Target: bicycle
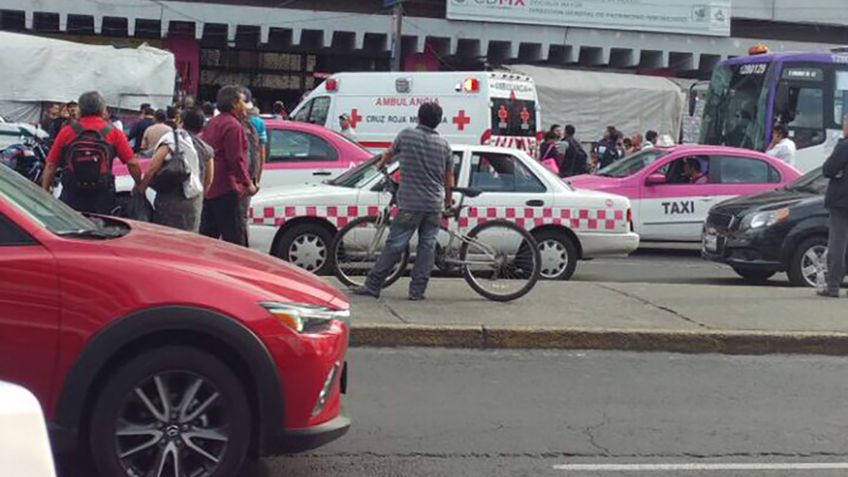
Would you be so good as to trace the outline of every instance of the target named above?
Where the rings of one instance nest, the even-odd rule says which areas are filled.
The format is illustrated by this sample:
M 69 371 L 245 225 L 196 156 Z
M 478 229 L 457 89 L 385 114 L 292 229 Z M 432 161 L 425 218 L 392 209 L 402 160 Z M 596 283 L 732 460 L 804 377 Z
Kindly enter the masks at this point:
M 505 220 L 494 219 L 479 224 L 466 233 L 460 233 L 442 222 L 440 240 L 447 234 L 448 239 L 438 247 L 436 261 L 440 269 L 455 269 L 461 272 L 468 285 L 481 296 L 494 301 L 510 301 L 522 297 L 531 290 L 539 279 L 541 271 L 541 257 L 536 240 L 527 230 Z M 384 190 L 390 192 L 391 200 L 375 215 L 356 218 L 341 229 L 336 236 L 331 247 L 330 258 L 337 277 L 344 284 L 351 287 L 363 286 L 365 277 L 376 262 L 385 243 L 397 203 L 397 183 L 382 169 Z M 452 189 L 461 196 L 457 205 L 444 211 L 443 217 L 458 224 L 466 197 L 474 198 L 482 192 L 472 188 L 456 187 Z M 405 272 L 411 255 L 407 248 L 385 282 L 383 287 L 388 287 L 399 279 Z

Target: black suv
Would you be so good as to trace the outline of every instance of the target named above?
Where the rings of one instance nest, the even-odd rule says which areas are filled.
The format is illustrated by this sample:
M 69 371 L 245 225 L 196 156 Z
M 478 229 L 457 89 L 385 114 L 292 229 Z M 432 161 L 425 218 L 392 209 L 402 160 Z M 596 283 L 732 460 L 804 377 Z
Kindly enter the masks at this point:
M 810 172 L 789 185 L 771 192 L 735 198 L 718 204 L 712 208 L 704 227 L 702 246 L 702 255 L 705 259 L 728 264 L 742 277 L 750 281 L 764 281 L 779 272 L 786 272 L 791 283 L 796 286 L 815 286 L 818 274 L 825 269 L 825 254 L 827 249 L 829 213 L 824 206 L 824 193 L 828 183 L 820 168 Z

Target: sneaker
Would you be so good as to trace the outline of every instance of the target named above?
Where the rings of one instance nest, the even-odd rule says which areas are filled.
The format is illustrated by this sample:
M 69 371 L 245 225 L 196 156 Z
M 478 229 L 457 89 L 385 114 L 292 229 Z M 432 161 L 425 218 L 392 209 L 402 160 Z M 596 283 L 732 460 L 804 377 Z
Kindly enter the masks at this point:
M 414 295 L 410 294 L 408 297 L 408 300 L 411 301 L 422 301 L 426 299 L 427 298 L 423 295 Z
M 838 289 L 834 289 L 824 288 L 826 289 L 822 289 L 815 291 L 818 296 L 833 298 L 839 298 L 840 296 L 840 290 Z
M 350 290 L 353 295 L 364 296 L 368 296 L 374 298 L 379 298 L 379 293 L 374 293 L 365 287 L 355 287 Z

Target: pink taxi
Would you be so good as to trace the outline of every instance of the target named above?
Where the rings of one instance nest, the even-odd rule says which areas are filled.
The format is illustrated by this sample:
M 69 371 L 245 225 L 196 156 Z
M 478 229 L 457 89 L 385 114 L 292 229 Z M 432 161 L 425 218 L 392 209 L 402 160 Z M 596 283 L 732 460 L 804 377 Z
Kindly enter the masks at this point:
M 595 175 L 578 176 L 569 179 L 573 187 L 607 192 L 627 196 L 632 202 L 635 230 L 640 236 L 642 245 L 650 246 L 651 242 L 700 242 L 703 225 L 712 206 L 729 198 L 776 189 L 800 177 L 799 171 L 779 160 L 756 151 L 718 146 L 681 145 L 669 148 L 648 149 L 612 164 Z

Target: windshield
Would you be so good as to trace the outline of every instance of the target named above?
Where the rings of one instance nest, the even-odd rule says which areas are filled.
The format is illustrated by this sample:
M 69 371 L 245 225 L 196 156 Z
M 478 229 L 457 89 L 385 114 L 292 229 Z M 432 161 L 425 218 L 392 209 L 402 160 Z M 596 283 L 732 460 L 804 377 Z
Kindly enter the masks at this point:
M 667 150 L 652 148 L 644 150 L 624 159 L 613 163 L 599 171 L 598 175 L 609 177 L 627 177 L 640 171 L 660 158 L 668 154 Z
M 768 96 L 767 77 L 771 69 L 767 63 L 754 63 L 737 65 L 721 65 L 716 68 L 711 80 L 701 126 L 701 144 L 724 145 L 759 150 L 764 150 L 766 115 Z
M 820 195 L 825 193 L 828 185 L 829 180 L 823 176 L 822 168 L 818 168 L 811 171 L 795 181 L 786 186 L 786 190 L 811 193 Z
M 379 174 L 379 171 L 374 168 L 374 164 L 379 160 L 379 156 L 375 156 L 370 159 L 347 171 L 334 179 L 330 180 L 327 184 L 350 188 L 359 188 L 368 184 L 373 178 Z

